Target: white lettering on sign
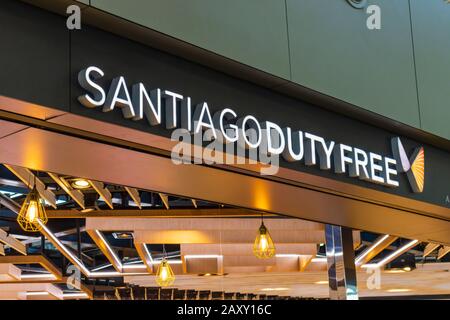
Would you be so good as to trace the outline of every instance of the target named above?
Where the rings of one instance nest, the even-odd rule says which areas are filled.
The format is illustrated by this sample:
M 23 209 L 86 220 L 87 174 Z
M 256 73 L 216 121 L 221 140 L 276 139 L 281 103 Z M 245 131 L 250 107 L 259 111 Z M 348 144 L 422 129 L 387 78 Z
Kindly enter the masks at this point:
M 399 166 L 396 159 L 388 157 L 372 152 L 367 152 L 362 149 L 326 139 L 313 133 L 294 130 L 289 127 L 282 127 L 275 123 L 270 121 L 259 122 L 254 115 L 244 115 L 240 117 L 232 108 L 228 107 L 212 114 L 207 102 L 202 102 L 192 106 L 191 98 L 176 92 L 157 88 L 149 91 L 143 83 L 134 83 L 129 91 L 125 78 L 121 76 L 114 78 L 108 89 L 103 87 L 96 82 L 105 75 L 99 67 L 91 66 L 79 72 L 78 77 L 79 84 L 87 92 L 78 98 L 79 102 L 87 108 L 102 107 L 102 112 L 112 112 L 117 108 L 121 109 L 124 118 L 134 121 L 146 121 L 150 126 L 163 125 L 168 129 L 182 128 L 194 136 L 201 135 L 203 131 L 208 132 L 208 141 L 216 141 L 227 144 L 237 143 L 242 149 L 249 151 L 250 158 L 253 150 L 257 149 L 268 157 L 281 155 L 287 162 L 298 162 L 303 160 L 306 166 L 318 166 L 323 170 L 333 170 L 338 174 L 345 174 L 352 177 L 391 187 L 398 187 L 399 183 L 396 179 Z M 165 107 L 165 114 L 162 113 L 163 102 Z

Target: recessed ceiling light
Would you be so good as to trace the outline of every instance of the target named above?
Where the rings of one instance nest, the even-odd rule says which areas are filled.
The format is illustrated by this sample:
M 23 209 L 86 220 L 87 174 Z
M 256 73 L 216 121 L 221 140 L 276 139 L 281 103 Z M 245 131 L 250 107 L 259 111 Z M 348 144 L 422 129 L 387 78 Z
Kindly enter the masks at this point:
M 121 239 L 119 240 L 129 239 L 133 239 L 133 233 L 131 232 L 113 232 L 112 234 L 115 239 Z
M 87 180 L 83 179 L 76 179 L 72 180 L 71 184 L 74 188 L 79 189 L 86 189 L 90 187 L 90 183 Z

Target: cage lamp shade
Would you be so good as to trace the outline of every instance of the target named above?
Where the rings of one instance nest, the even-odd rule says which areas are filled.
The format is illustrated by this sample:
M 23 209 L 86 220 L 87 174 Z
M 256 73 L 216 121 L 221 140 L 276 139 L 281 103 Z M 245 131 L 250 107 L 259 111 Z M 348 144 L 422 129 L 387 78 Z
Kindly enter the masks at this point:
M 19 213 L 17 217 L 17 221 L 21 228 L 25 231 L 32 232 L 36 232 L 42 230 L 42 225 L 46 224 L 48 220 L 43 203 L 37 190 L 34 186 L 25 199 L 23 203 Z
M 255 240 L 253 248 L 253 252 L 256 257 L 260 259 L 267 259 L 273 257 L 275 254 L 275 247 L 272 239 L 269 232 L 265 226 L 263 222 L 262 222 L 260 227 L 258 230 L 257 236 Z
M 168 261 L 164 258 L 163 259 L 158 268 L 156 275 L 156 282 L 159 286 L 164 287 L 165 287 L 169 286 L 173 284 L 175 280 L 175 276 L 173 271 Z

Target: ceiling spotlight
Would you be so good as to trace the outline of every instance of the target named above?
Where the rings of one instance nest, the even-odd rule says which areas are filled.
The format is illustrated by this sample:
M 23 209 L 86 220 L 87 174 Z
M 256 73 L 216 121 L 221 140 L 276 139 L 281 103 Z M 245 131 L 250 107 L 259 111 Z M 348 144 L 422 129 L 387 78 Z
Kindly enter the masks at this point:
M 71 183 L 72 187 L 76 188 L 77 189 L 86 189 L 90 187 L 90 183 L 87 180 L 83 179 L 73 179 Z
M 115 239 L 122 240 L 126 240 L 133 239 L 133 233 L 129 232 L 113 232 L 112 234 L 114 238 Z

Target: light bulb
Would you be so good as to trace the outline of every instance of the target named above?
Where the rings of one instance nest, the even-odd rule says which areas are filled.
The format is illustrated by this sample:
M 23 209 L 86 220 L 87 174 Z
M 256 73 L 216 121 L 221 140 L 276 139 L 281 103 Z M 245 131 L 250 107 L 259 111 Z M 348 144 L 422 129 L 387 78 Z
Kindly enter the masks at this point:
M 167 267 L 162 267 L 161 274 L 160 272 L 160 277 L 161 281 L 165 281 L 163 282 L 167 281 L 168 277 L 168 274 Z
M 275 247 L 270 235 L 267 229 L 264 224 L 263 222 L 258 230 L 257 236 L 254 243 L 253 250 L 254 254 L 257 258 L 264 259 L 270 258 L 274 256 L 275 254 Z
M 17 221 L 21 227 L 25 231 L 32 232 L 41 231 L 42 225 L 46 224 L 48 220 L 43 203 L 42 202 L 39 194 L 36 188 L 34 186 L 25 199 L 19 212 L 17 217 Z
M 164 287 L 170 286 L 175 280 L 175 276 L 170 265 L 168 261 L 164 258 L 161 262 L 158 268 L 156 275 L 156 281 L 159 286 Z
M 266 235 L 261 235 L 259 245 L 259 250 L 266 251 L 268 247 L 268 243 Z
M 26 219 L 31 223 L 35 223 L 38 215 L 38 205 L 37 201 L 31 200 L 28 206 L 27 212 L 26 215 Z

